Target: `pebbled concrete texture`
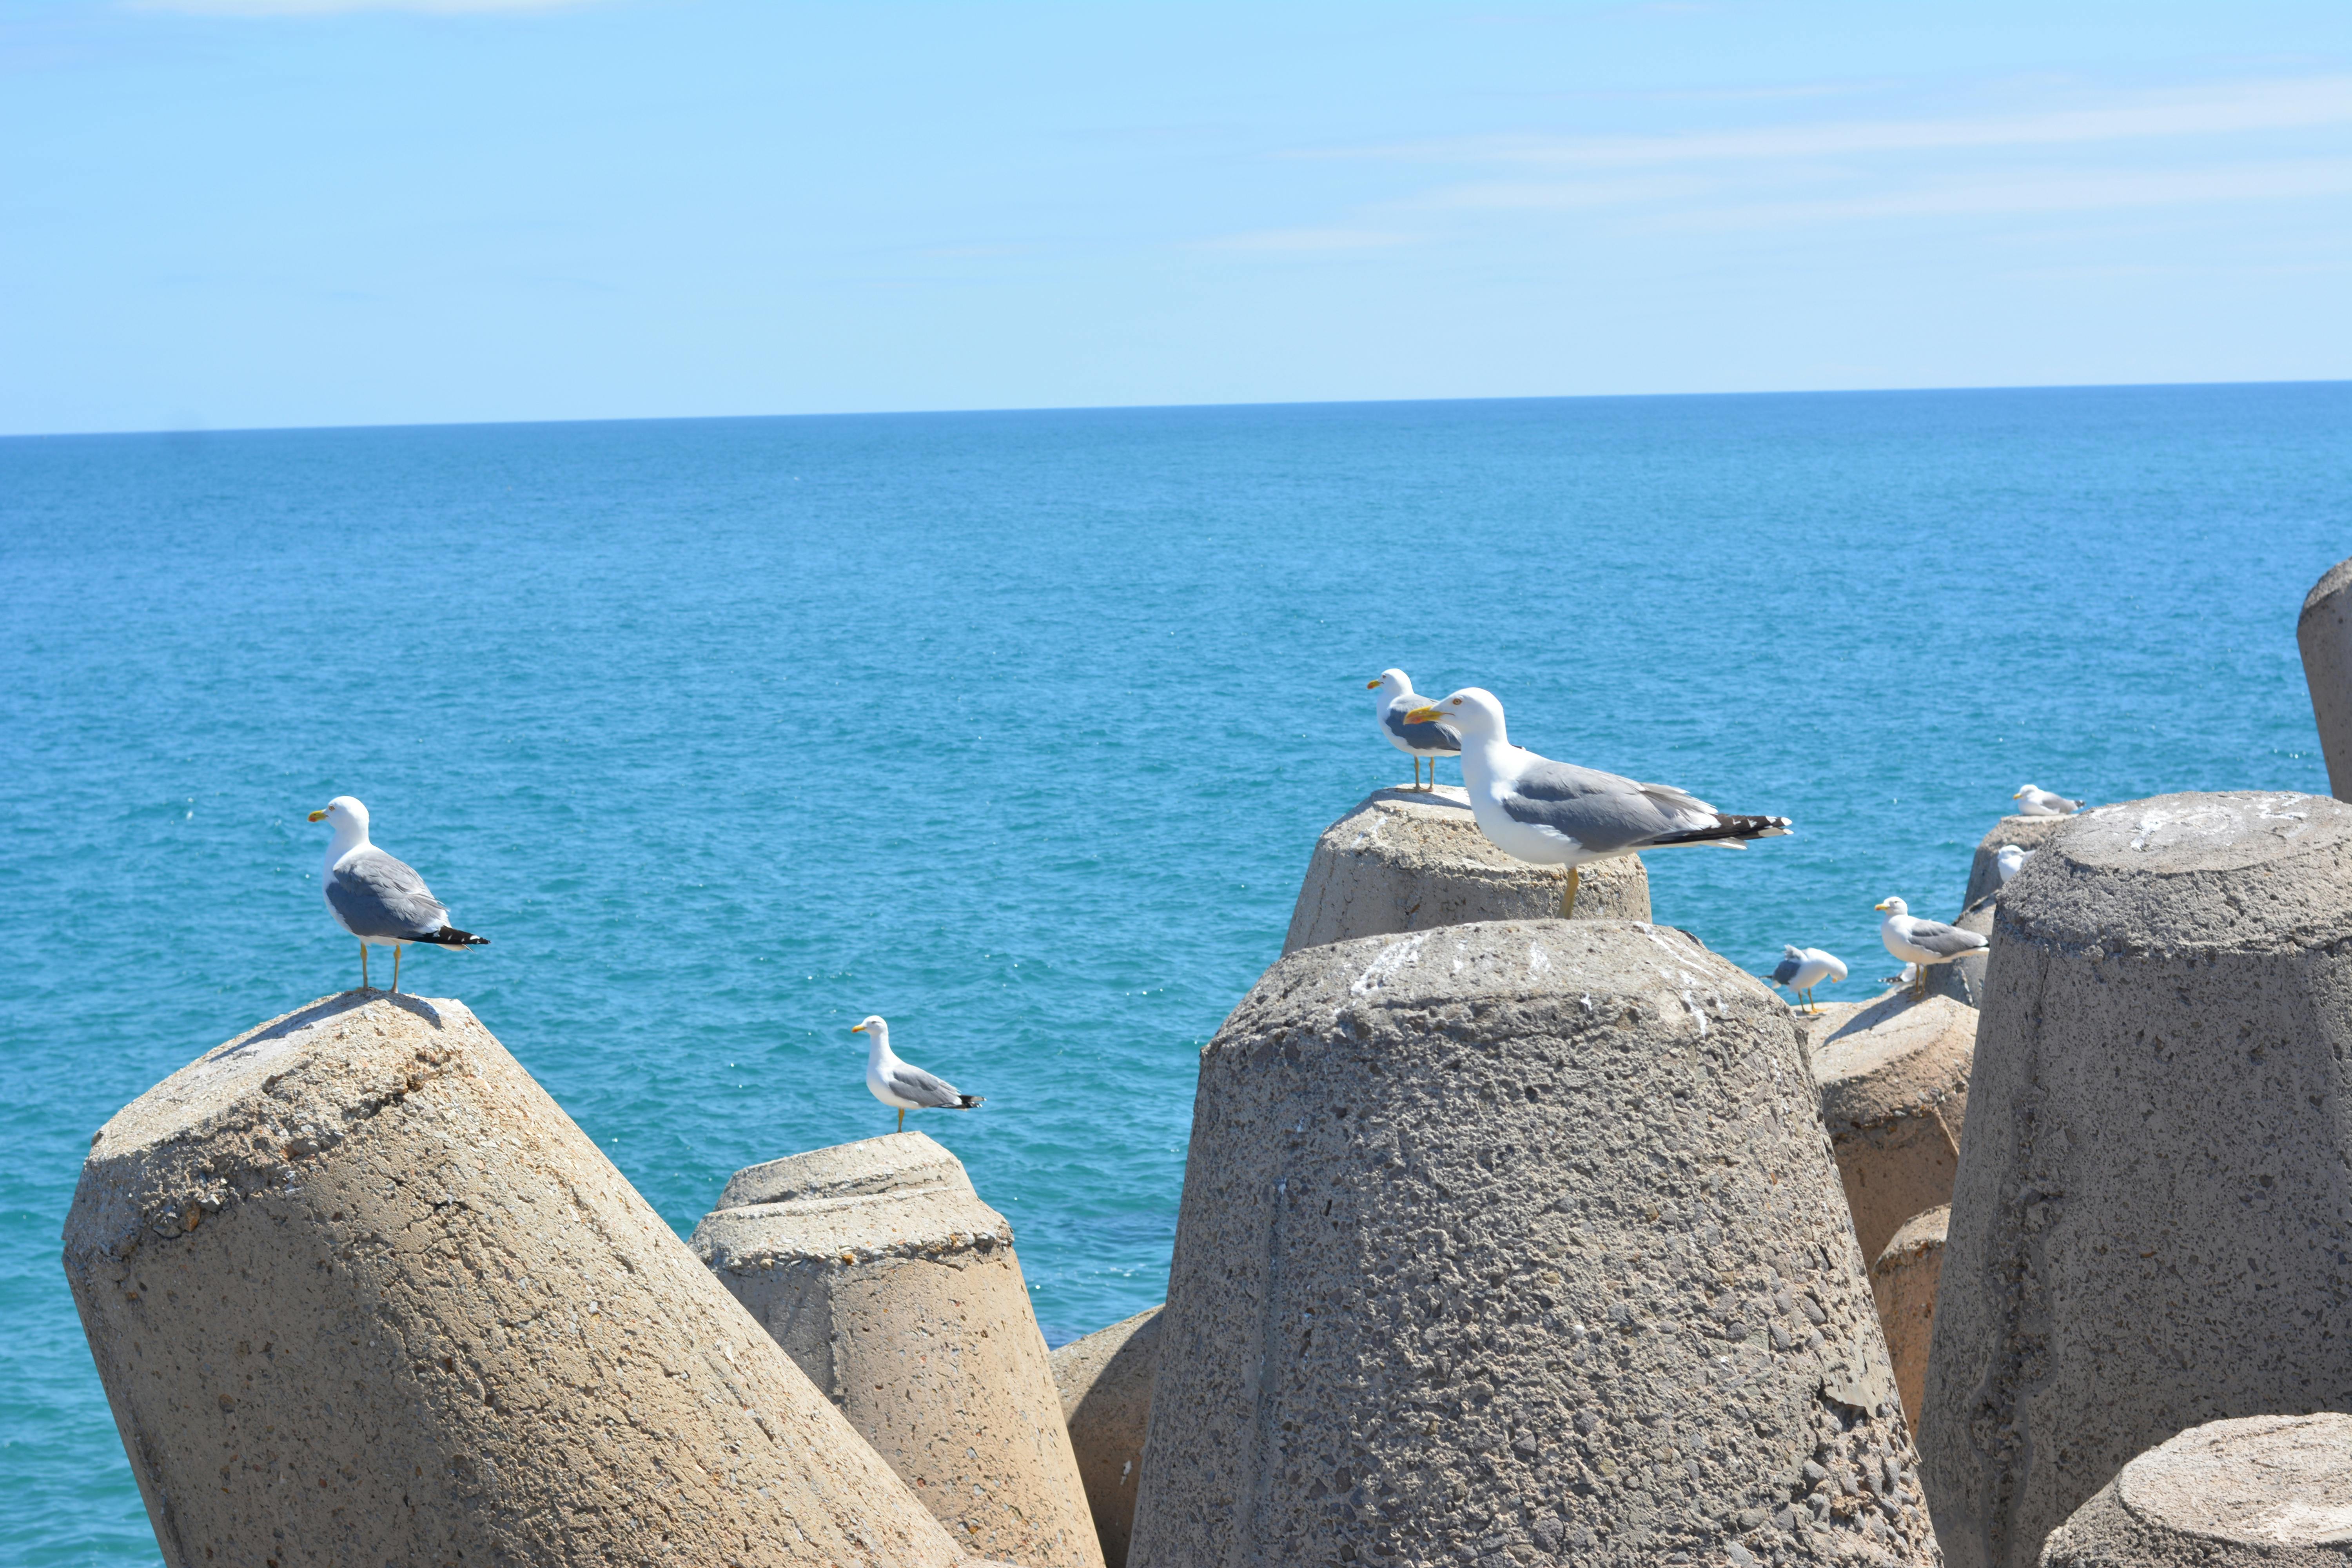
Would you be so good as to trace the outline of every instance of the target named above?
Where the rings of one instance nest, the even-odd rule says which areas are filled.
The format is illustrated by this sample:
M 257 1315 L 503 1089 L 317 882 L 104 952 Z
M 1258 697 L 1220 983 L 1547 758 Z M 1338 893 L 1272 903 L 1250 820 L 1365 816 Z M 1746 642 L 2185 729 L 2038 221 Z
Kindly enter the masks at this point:
M 2101 807 L 2079 816 L 2030 862 L 2000 899 L 1935 1322 L 1920 1441 L 1939 1535 L 1948 1558 L 1964 1568 L 2031 1565 L 2048 1533 L 2139 1453 L 2194 1424 L 2237 1415 L 2302 1413 L 2352 1403 L 2352 1102 L 2344 1079 L 2352 1047 L 2352 808 L 2325 796 L 2234 793 L 2173 795 Z
M 1156 1306 L 1053 1351 L 1051 1358 L 1054 1377 L 1108 1568 L 1122 1568 L 1127 1558 L 1163 1319 L 1162 1308 Z
M 959 1160 L 926 1135 L 909 1131 L 813 1152 L 739 1171 L 724 1193 L 754 1201 L 706 1215 L 688 1242 L 694 1252 L 968 1551 L 1041 1568 L 1099 1568 L 1102 1559 L 1048 1362 L 1005 1219 L 978 1198 Z
M 65 1268 L 164 1559 L 170 1564 L 499 1561 L 569 1565 L 673 1563 L 949 1564 L 961 1552 L 872 1450 L 704 1271 L 655 1212 L 460 1002 L 368 992 L 323 998 L 211 1050 L 115 1115 L 94 1139 L 65 1229 Z
M 1871 1279 L 1874 1299 L 1906 1418 L 1915 1431 L 1919 1428 L 1936 1300 L 1949 1217 L 1948 1205 L 1939 1205 L 1912 1217 L 1895 1231 L 1872 1264 Z
M 1271 969 L 1204 1048 L 1130 1560 L 1141 1568 L 1341 1562 L 1647 1564 L 1670 1561 L 1937 1563 L 1906 1428 L 1793 1022 L 1765 986 L 1680 932 L 1636 922 L 1550 921 L 1470 925 L 1302 949 Z
M 2352 1415 L 2326 1412 L 2300 1417 L 2263 1415 L 2215 1422 L 2191 1428 L 2135 1459 L 2050 1536 L 2040 1559 L 2041 1568 L 2336 1568 L 2352 1561 Z
M 2296 634 L 2333 795 L 2352 795 L 2352 558 L 2331 566 L 2312 587 L 2299 614 Z
M 1477 828 L 1464 789 L 1441 785 L 1431 793 L 1394 788 L 1376 792 L 1328 828 L 1318 839 L 1284 943 L 1283 953 L 1335 942 L 1480 921 L 1556 917 L 1563 883 L 1561 869 L 1518 861 L 1490 843 Z M 1646 873 L 1637 855 L 1595 864 L 1583 870 L 1575 918 L 1650 920 L 1651 914 Z
M 1829 1132 L 1861 1253 L 1874 1259 L 1904 1222 L 1950 1199 L 1966 1113 L 1978 1019 L 1975 1010 L 1936 994 L 1917 1003 L 1898 993 L 1859 1010 L 1814 1046 L 1810 1059 L 1820 1087 L 1822 1123 Z

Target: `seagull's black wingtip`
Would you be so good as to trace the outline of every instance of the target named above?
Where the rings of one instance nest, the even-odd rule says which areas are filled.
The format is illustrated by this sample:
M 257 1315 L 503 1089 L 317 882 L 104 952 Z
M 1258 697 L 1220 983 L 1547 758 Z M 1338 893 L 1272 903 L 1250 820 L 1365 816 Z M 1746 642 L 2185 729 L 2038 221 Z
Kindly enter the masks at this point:
M 446 925 L 431 935 L 410 939 L 422 942 L 450 947 L 458 947 L 488 944 L 490 939 Z
M 986 1097 L 964 1094 L 959 1096 L 956 1110 L 972 1110 L 983 1103 Z

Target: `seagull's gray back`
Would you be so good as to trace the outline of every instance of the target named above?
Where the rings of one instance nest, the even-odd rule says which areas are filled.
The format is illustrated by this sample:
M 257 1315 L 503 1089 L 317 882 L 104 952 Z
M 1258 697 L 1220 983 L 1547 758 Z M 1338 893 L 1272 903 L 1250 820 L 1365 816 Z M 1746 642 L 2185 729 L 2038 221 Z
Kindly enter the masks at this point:
M 447 911 L 409 866 L 371 846 L 346 857 L 328 876 L 324 895 L 346 929 L 360 937 L 414 938 L 435 935 L 447 923 Z
M 1518 822 L 1551 828 L 1572 838 L 1588 850 L 1605 853 L 1643 845 L 1659 836 L 1705 825 L 1683 819 L 1685 812 L 1714 813 L 1706 804 L 1672 786 L 1646 784 L 1602 771 L 1540 759 L 1526 769 L 1499 800 L 1503 810 Z
M 960 1107 L 962 1097 L 954 1088 L 928 1072 L 900 1061 L 896 1063 L 886 1076 L 888 1087 L 900 1097 L 926 1108 L 954 1109 Z
M 1801 969 L 1803 960 L 1795 956 L 1790 956 L 1783 959 L 1772 973 L 1771 978 L 1774 982 L 1784 985 L 1791 983 Z
M 1909 939 L 1914 945 L 1940 956 L 1954 956 L 1974 952 L 1988 944 L 1988 939 L 1979 933 L 1968 931 L 1943 922 L 1914 919 Z
M 1391 700 L 1382 710 L 1382 722 L 1388 732 L 1416 751 L 1458 752 L 1461 748 L 1459 733 L 1450 727 L 1433 720 L 1408 724 L 1403 717 L 1414 708 L 1424 704 L 1429 700 L 1409 693 Z

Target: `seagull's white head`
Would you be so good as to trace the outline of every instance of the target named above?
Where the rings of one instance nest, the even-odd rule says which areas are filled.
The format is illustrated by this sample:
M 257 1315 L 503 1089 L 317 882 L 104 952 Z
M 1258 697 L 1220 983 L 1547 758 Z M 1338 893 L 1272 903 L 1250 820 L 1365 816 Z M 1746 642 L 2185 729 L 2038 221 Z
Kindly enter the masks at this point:
M 1450 726 L 1465 738 L 1508 743 L 1503 707 L 1497 699 L 1485 689 L 1464 688 L 1435 702 L 1413 710 L 1405 716 L 1408 722 L 1439 721 Z
M 1367 683 L 1367 689 L 1380 689 L 1389 698 L 1412 690 L 1409 676 L 1402 669 L 1391 668 L 1383 670 L 1378 678 Z
M 1891 897 L 1874 906 L 1875 910 L 1895 916 L 1907 916 L 1908 912 L 1906 901 L 1898 897 Z
M 874 1046 L 887 1051 L 888 1047 L 888 1027 L 886 1021 L 878 1016 L 868 1016 L 858 1024 L 854 1026 L 851 1032 L 867 1035 Z
M 329 822 L 338 836 L 365 837 L 370 820 L 367 809 L 357 798 L 345 795 L 334 797 L 326 807 L 310 812 L 308 820 L 314 823 L 323 821 Z
M 2036 785 L 2030 784 L 2025 784 L 2021 785 L 2017 791 L 2012 796 L 2012 800 L 2021 799 L 2032 795 L 2037 795 L 2041 793 Z

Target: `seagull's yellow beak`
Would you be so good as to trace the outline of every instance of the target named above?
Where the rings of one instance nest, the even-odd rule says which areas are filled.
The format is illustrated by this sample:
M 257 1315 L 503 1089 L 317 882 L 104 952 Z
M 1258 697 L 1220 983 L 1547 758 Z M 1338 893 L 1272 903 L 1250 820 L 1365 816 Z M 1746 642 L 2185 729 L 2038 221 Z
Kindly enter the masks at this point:
M 308 821 L 315 823 L 327 818 L 328 813 L 325 809 L 318 809 L 309 814 Z
M 866 1031 L 864 1025 L 853 1026 L 850 1032 L 855 1033 L 865 1033 Z
M 1411 723 L 1417 723 L 1441 721 L 1444 716 L 1435 705 L 1424 705 L 1409 711 L 1404 717 L 1404 721 Z
M 1366 682 L 1366 689 L 1377 689 L 1381 683 L 1380 679 L 1376 679 Z
M 2012 794 L 2011 799 L 2014 800 L 2021 798 L 2024 791 L 2021 790 Z
M 1874 911 L 1885 911 L 1888 907 L 1887 902 L 1882 901 L 1874 906 Z

